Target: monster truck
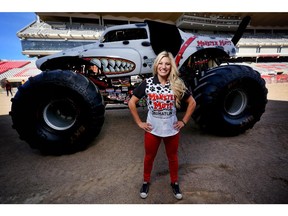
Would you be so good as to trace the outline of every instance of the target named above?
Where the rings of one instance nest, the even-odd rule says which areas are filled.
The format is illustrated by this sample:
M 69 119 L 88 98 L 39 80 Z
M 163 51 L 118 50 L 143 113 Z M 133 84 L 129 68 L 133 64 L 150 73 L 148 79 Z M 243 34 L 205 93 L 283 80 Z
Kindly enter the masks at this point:
M 12 118 L 13 126 L 19 134 L 21 139 L 25 140 L 32 147 L 41 151 L 66 152 L 74 152 L 87 148 L 88 144 L 99 134 L 104 122 L 105 109 L 110 105 L 120 104 L 126 106 L 134 88 L 143 80 L 152 75 L 152 64 L 157 54 L 164 50 L 169 51 L 173 54 L 181 76 L 197 102 L 197 107 L 192 117 L 202 130 L 221 135 L 237 135 L 253 127 L 260 118 L 264 112 L 267 101 L 267 91 L 265 83 L 258 72 L 247 66 L 233 63 L 227 64 L 236 53 L 236 45 L 250 21 L 250 17 L 245 17 L 239 26 L 232 40 L 208 36 L 198 36 L 182 31 L 174 25 L 148 20 L 143 23 L 115 26 L 107 28 L 103 33 L 99 41 L 92 44 L 73 48 L 48 56 L 40 58 L 36 61 L 37 67 L 42 70 L 41 74 L 30 78 L 24 85 L 20 86 L 13 100 L 10 114 Z M 93 65 L 96 70 L 89 70 Z

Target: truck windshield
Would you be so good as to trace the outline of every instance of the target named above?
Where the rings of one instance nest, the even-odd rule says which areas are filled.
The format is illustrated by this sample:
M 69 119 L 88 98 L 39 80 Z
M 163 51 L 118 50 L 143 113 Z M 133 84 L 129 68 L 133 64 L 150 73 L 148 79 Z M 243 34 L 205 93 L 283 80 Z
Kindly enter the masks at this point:
M 146 29 L 142 28 L 134 28 L 130 29 L 125 29 L 113 30 L 105 34 L 102 41 L 101 41 L 102 43 L 111 42 L 121 41 L 128 40 L 134 40 L 143 39 L 147 39 L 148 37 Z

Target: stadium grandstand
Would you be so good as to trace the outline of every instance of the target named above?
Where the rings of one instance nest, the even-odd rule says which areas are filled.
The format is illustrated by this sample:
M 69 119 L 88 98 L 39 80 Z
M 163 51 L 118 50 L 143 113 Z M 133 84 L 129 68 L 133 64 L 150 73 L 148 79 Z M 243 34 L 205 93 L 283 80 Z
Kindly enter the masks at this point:
M 25 82 L 29 77 L 34 76 L 42 72 L 37 68 L 35 64 L 35 60 L 24 60 L 26 61 L 21 60 L 17 60 L 13 61 L 14 60 L 0 60 L 0 77 L 1 85 L 3 88 L 4 82 L 4 80 L 7 79 L 11 82 L 13 87 L 18 87 L 24 79 Z
M 107 27 L 115 25 L 124 24 L 138 23 L 148 19 L 174 24 L 183 31 L 190 32 L 196 35 L 202 35 L 221 36 L 231 39 L 244 16 L 251 15 L 251 21 L 246 30 L 243 36 L 237 44 L 237 57 L 232 61 L 239 62 L 245 62 L 259 71 L 269 78 L 271 74 L 284 74 L 288 73 L 288 32 L 288 13 L 195 13 L 191 12 L 187 13 L 170 13 L 166 12 L 158 13 L 123 13 L 119 12 L 111 13 L 66 12 L 60 13 L 38 12 L 36 20 L 19 30 L 17 34 L 21 42 L 22 50 L 22 54 L 27 56 L 40 58 L 69 48 L 96 42 Z M 8 61 L 0 61 L 0 80 L 5 77 L 24 78 L 40 73 L 35 65 L 35 61 L 26 62 Z
M 21 41 L 23 54 L 33 57 L 39 57 L 52 54 L 71 47 L 92 43 L 98 40 L 105 28 L 114 25 L 142 22 L 146 19 L 151 19 L 174 24 L 179 28 L 185 31 L 197 34 L 216 36 L 222 36 L 228 38 L 232 38 L 243 17 L 247 15 L 251 16 L 252 20 L 245 33 L 237 45 L 237 57 L 238 61 L 288 61 L 288 24 L 286 21 L 288 18 L 288 13 L 196 13 L 120 13 L 45 13 L 36 13 L 38 18 L 32 23 L 20 30 L 17 34 Z

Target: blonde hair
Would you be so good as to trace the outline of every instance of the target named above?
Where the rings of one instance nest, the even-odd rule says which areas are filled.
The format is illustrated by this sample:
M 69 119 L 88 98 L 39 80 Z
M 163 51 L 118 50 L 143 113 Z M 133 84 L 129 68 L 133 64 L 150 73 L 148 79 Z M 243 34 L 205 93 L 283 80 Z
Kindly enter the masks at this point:
M 169 83 L 170 81 L 171 88 L 175 96 L 176 102 L 176 107 L 179 108 L 180 108 L 181 104 L 181 99 L 182 99 L 187 88 L 182 80 L 182 79 L 179 78 L 179 72 L 178 70 L 175 62 L 172 53 L 165 51 L 161 51 L 163 52 L 159 53 L 154 62 L 153 67 L 153 74 L 154 76 L 157 75 L 157 67 L 162 58 L 167 57 L 169 58 L 171 66 L 171 70 L 168 77 Z

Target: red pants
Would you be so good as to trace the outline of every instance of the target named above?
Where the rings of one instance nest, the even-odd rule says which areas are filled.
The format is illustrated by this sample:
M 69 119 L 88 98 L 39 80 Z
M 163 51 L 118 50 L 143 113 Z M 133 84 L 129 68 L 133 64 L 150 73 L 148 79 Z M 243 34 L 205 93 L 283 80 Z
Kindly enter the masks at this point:
M 151 172 L 153 167 L 153 163 L 155 158 L 162 139 L 165 145 L 166 154 L 169 162 L 169 166 L 170 176 L 171 183 L 174 183 L 178 181 L 178 153 L 179 137 L 179 133 L 173 136 L 167 137 L 159 137 L 152 134 L 148 132 L 145 132 L 145 138 L 144 142 L 145 146 L 144 170 L 144 181 L 149 182 L 150 182 Z

